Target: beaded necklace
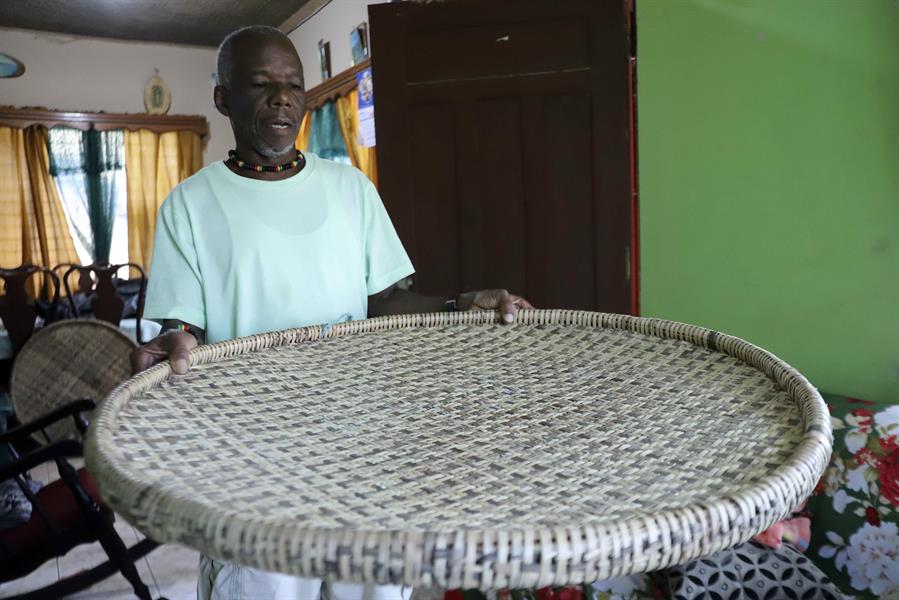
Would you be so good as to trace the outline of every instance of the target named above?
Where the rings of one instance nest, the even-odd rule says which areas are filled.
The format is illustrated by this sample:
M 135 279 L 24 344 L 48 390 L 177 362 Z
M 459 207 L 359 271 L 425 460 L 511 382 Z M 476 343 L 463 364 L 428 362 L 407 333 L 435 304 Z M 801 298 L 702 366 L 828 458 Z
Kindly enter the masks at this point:
M 234 150 L 229 150 L 229 158 L 224 162 L 234 164 L 239 168 L 259 172 L 280 172 L 297 167 L 299 171 L 305 166 L 306 160 L 303 154 L 297 149 L 296 159 L 282 165 L 269 166 L 265 165 L 256 165 L 250 164 L 240 159 Z

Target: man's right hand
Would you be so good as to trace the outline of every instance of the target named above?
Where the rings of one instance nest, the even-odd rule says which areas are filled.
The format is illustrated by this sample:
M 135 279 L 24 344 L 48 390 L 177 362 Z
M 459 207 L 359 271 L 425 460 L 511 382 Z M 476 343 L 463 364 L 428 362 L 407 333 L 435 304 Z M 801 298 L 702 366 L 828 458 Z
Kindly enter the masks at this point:
M 142 345 L 131 353 L 132 372 L 135 374 L 147 369 L 166 359 L 170 361 L 173 372 L 180 375 L 186 373 L 189 367 L 188 353 L 198 346 L 198 341 L 192 334 L 185 331 L 169 330 L 164 332 L 146 344 Z

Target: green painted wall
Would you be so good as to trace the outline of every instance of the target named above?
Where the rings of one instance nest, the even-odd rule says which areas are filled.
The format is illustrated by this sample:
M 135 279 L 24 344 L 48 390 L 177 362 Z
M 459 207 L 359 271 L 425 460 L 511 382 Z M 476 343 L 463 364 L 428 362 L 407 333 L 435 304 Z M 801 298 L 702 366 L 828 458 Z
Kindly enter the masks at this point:
M 885 401 L 899 401 L 899 4 L 893 0 L 637 0 L 639 156 L 642 314 L 699 324 L 733 334 L 769 349 L 798 368 L 821 390 Z

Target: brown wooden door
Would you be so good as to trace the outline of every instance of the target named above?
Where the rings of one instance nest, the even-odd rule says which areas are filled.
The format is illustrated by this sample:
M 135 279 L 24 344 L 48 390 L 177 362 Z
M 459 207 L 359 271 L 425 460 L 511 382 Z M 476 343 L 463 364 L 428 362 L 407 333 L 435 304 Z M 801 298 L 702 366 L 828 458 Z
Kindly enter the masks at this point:
M 486 0 L 479 2 L 465 1 L 428 4 L 396 3 L 370 6 L 380 194 L 416 267 L 415 290 L 432 295 L 502 286 L 527 296 L 536 306 L 633 312 L 630 262 L 632 230 L 628 40 L 623 3 L 612 0 Z

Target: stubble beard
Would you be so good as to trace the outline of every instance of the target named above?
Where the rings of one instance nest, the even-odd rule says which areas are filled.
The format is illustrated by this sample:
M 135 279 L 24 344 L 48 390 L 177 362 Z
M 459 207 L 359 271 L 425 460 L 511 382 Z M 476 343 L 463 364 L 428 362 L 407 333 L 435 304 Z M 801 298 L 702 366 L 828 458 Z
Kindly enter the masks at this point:
M 259 146 L 256 149 L 260 154 L 268 158 L 275 159 L 288 153 L 294 146 L 293 144 L 289 144 L 280 149 L 272 147 L 260 142 Z
M 295 147 L 293 143 L 288 144 L 281 148 L 277 148 L 269 145 L 264 142 L 258 127 L 254 124 L 245 129 L 249 139 L 255 141 L 252 145 L 254 150 L 261 155 L 270 159 L 275 159 L 285 155 Z

